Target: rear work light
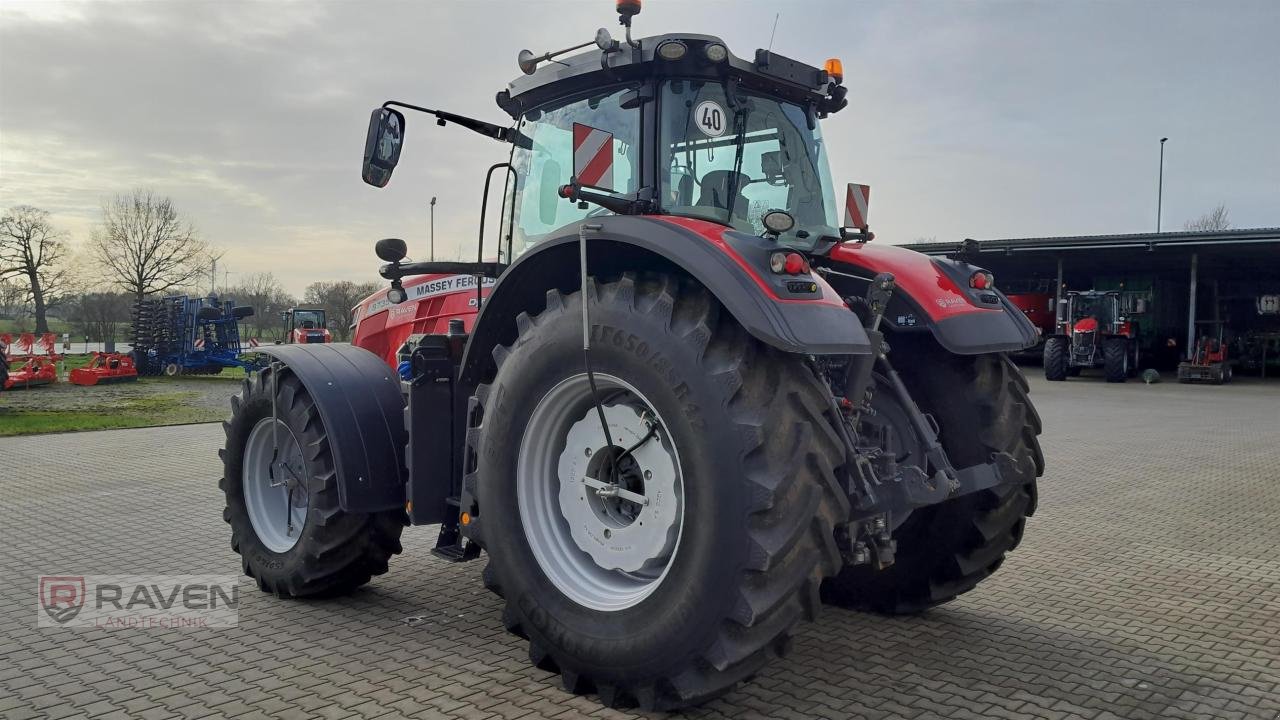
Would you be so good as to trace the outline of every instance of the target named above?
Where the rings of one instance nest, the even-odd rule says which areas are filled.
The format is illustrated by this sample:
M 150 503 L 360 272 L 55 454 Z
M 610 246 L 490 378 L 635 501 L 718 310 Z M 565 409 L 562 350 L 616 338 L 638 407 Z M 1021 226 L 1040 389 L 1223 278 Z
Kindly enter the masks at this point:
M 994 277 L 990 272 L 980 271 L 972 274 L 969 280 L 970 287 L 979 290 L 986 290 L 994 287 Z
M 774 273 L 779 274 L 797 275 L 808 271 L 808 264 L 805 259 L 801 254 L 794 252 L 776 252 L 771 254 L 770 259 L 770 268 Z

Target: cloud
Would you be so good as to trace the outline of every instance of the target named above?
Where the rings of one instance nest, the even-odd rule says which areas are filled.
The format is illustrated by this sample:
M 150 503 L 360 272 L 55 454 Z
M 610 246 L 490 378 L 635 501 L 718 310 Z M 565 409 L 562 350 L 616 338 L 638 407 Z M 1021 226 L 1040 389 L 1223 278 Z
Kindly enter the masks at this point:
M 273 271 L 296 295 L 311 280 L 374 279 L 372 244 L 379 237 L 400 236 L 425 255 L 429 197 L 437 196 L 437 256 L 454 257 L 473 252 L 484 168 L 507 157 L 503 146 L 457 128 L 437 128 L 425 118 L 411 116 L 405 154 L 392 186 L 378 191 L 360 182 L 358 167 L 369 109 L 393 97 L 504 123 L 492 97 L 516 74 L 515 55 L 523 46 L 542 52 L 589 40 L 598 25 L 618 33 L 608 0 L 572 2 L 286 3 L 5 3 L 0 6 L 0 205 L 27 203 L 47 207 L 78 240 L 86 237 L 104 197 L 142 185 L 171 196 L 207 239 L 227 250 L 224 263 L 235 272 Z M 1280 95 L 1273 92 L 1280 5 L 1261 1 L 1213 5 L 1097 3 L 852 3 L 841 0 L 684 2 L 653 0 L 636 21 L 637 35 L 679 31 L 719 34 L 740 57 L 767 43 L 777 14 L 776 52 L 817 64 L 832 54 L 844 59 L 852 106 L 825 123 L 835 178 L 873 184 L 872 223 L 881 241 L 1148 230 L 1154 222 L 1157 139 L 1168 134 L 1165 203 L 1168 227 L 1224 201 L 1240 225 L 1280 225 L 1280 145 L 1273 136 Z

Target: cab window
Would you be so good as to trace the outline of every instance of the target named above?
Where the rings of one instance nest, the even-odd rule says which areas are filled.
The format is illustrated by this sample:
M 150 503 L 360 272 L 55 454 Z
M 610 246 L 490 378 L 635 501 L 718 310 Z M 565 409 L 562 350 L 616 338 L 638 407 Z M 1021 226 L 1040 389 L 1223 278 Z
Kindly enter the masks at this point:
M 513 258 L 540 241 L 554 236 L 554 231 L 587 217 L 609 213 L 596 205 L 583 209 L 558 195 L 559 188 L 569 182 L 573 173 L 572 124 L 577 123 L 613 133 L 612 192 L 631 193 L 638 189 L 640 119 L 638 110 L 620 108 L 620 100 L 626 87 L 531 111 L 521 120 L 512 160 L 517 175 L 512 208 L 514 231 L 511 236 Z

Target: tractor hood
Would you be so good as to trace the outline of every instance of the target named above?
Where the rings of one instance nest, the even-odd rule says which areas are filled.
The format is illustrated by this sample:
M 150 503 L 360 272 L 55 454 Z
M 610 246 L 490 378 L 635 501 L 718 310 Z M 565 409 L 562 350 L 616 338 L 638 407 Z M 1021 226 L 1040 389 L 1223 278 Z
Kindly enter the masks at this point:
M 1079 320 L 1074 324 L 1073 328 L 1075 332 L 1095 332 L 1098 328 L 1098 323 L 1096 319 L 1092 317 L 1087 317 Z

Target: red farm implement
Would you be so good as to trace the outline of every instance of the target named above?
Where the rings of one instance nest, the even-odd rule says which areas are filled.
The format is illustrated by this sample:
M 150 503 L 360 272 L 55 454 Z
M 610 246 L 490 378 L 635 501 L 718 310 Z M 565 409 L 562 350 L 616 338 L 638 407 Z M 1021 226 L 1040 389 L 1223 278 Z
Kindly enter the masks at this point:
M 4 390 L 31 388 L 56 382 L 58 377 L 56 363 L 63 358 L 55 353 L 56 336 L 48 332 L 37 338 L 33 333 L 23 333 L 18 337 L 17 346 L 22 353 L 11 356 L 7 354 L 13 336 L 6 334 L 0 338 L 0 385 Z M 45 350 L 45 355 L 37 355 L 33 353 L 37 343 Z M 15 365 L 17 369 L 11 369 Z
M 75 385 L 88 386 L 137 381 L 138 373 L 132 357 L 128 355 L 117 353 L 103 353 L 95 352 L 89 366 L 75 369 L 70 372 L 70 381 Z

